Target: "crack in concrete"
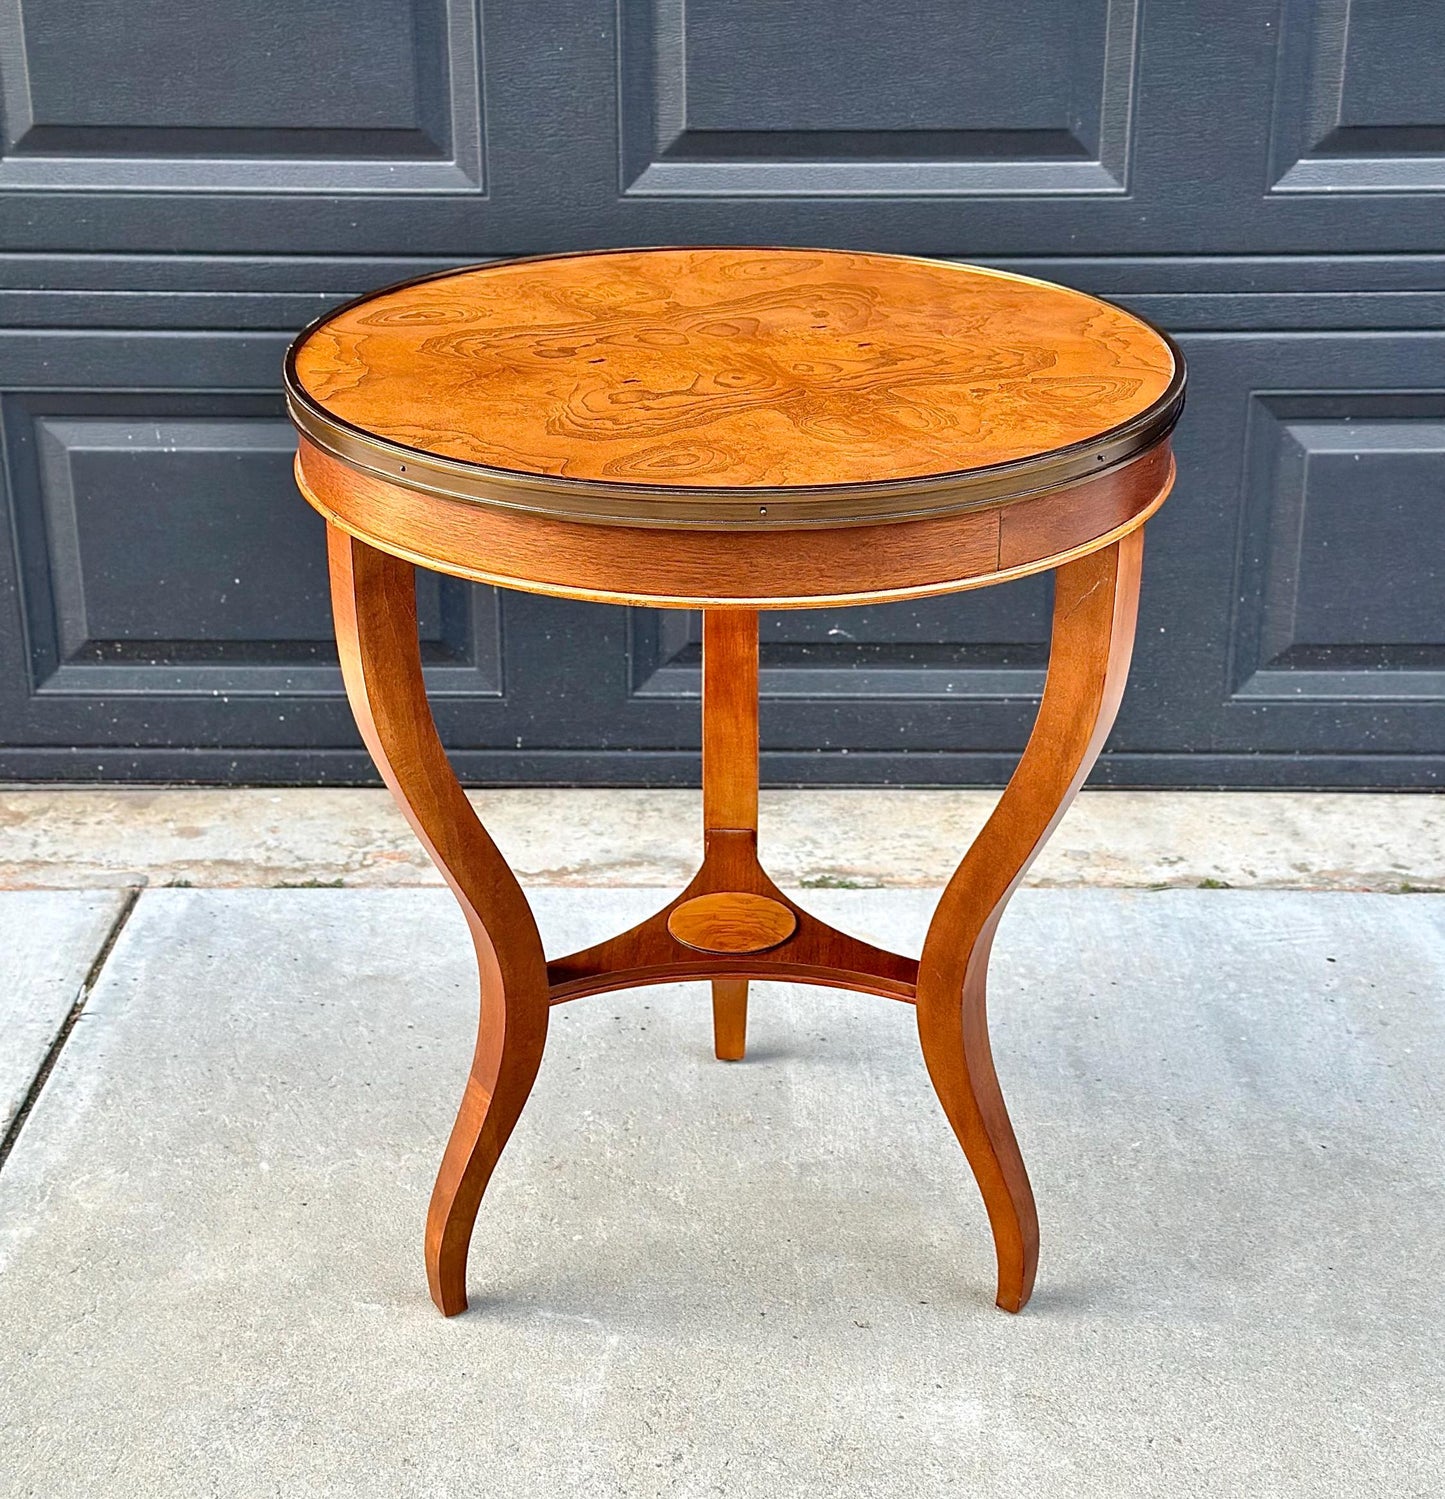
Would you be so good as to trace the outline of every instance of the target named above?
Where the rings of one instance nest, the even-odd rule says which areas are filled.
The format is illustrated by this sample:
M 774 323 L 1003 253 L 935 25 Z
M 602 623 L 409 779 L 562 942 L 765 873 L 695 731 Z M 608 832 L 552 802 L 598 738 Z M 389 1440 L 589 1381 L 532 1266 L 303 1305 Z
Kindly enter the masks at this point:
M 144 887 L 137 885 L 130 888 L 78 989 L 76 999 L 61 1025 L 30 1085 L 0 1145 L 0 1171 L 4 1168 L 32 1111 L 39 1099 L 80 1017 L 121 934 L 137 904 Z

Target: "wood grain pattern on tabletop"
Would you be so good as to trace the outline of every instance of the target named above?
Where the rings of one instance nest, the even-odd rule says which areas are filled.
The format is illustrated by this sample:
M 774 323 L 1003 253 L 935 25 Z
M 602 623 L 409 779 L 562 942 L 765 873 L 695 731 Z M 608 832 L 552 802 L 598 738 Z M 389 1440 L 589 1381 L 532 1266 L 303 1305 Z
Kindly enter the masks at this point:
M 311 331 L 296 353 L 296 378 L 305 394 L 341 422 L 420 452 L 500 470 L 583 480 L 677 487 L 802 487 L 894 481 L 996 465 L 1081 442 L 1142 413 L 1167 390 L 1176 370 L 1170 347 L 1147 323 L 1082 293 L 977 267 L 854 252 L 715 248 L 611 252 L 487 265 L 409 284 L 342 309 Z

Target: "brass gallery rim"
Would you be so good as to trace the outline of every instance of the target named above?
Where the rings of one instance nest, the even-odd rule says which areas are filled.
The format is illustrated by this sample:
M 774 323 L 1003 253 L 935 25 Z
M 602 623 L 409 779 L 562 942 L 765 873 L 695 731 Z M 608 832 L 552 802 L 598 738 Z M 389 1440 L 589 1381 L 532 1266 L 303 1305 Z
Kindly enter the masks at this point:
M 582 522 L 639 527 L 764 530 L 913 520 L 1006 503 L 1098 476 L 1128 463 L 1170 434 L 1184 407 L 1186 363 L 1174 339 L 1145 319 L 1101 299 L 1031 277 L 934 258 L 867 254 L 866 259 L 992 278 L 1081 299 L 1137 324 L 1167 349 L 1172 365 L 1166 388 L 1140 411 L 1083 439 L 1002 462 L 898 478 L 815 484 L 747 485 L 693 485 L 638 482 L 529 471 L 451 457 L 371 431 L 331 411 L 306 389 L 298 369 L 298 355 L 311 337 L 349 313 L 394 294 L 452 278 L 533 265 L 655 253 L 705 252 L 712 247 L 656 248 L 514 258 L 457 267 L 409 279 L 355 298 L 311 322 L 292 343 L 285 359 L 284 386 L 290 419 L 310 442 L 352 468 L 392 484 L 449 499 Z M 837 255 L 852 252 L 749 247 L 732 253 Z

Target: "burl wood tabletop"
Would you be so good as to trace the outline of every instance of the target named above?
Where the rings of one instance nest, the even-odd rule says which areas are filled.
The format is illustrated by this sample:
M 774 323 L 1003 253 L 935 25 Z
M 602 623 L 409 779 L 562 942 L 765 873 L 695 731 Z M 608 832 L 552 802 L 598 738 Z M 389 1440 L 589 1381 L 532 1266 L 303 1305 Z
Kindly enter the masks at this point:
M 791 488 L 892 481 L 979 469 L 1087 442 L 1145 413 L 1168 389 L 1176 371 L 1171 346 L 1146 323 L 1082 293 L 974 267 L 849 251 L 711 249 L 622 251 L 474 267 L 384 292 L 344 308 L 312 330 L 295 352 L 295 379 L 308 398 L 341 422 L 425 454 L 522 474 L 677 488 Z

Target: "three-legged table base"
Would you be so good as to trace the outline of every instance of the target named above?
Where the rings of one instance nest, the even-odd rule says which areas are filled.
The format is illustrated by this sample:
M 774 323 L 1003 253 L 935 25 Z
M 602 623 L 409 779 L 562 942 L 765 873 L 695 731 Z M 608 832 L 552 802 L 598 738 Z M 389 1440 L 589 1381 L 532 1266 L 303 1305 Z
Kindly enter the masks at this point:
M 997 806 L 945 889 L 917 961 L 842 934 L 797 906 L 766 876 L 757 855 L 757 613 L 746 609 L 709 609 L 704 616 L 703 758 L 705 857 L 689 887 L 658 914 L 608 941 L 548 963 L 525 894 L 471 808 L 447 760 L 430 714 L 422 677 L 412 565 L 330 527 L 333 609 L 346 688 L 365 742 L 394 796 L 461 904 L 474 940 L 481 977 L 480 1025 L 471 1070 L 430 1203 L 424 1248 L 433 1301 L 448 1316 L 466 1309 L 466 1253 L 482 1195 L 532 1087 L 542 1056 L 550 1006 L 598 992 L 690 979 L 711 980 L 717 1056 L 730 1061 L 744 1056 L 749 980 L 777 980 L 870 992 L 913 1005 L 929 1075 L 979 1184 L 992 1229 L 998 1264 L 997 1304 L 1016 1313 L 1031 1295 L 1037 1262 L 1038 1230 L 1033 1196 L 993 1067 L 986 1021 L 986 976 L 993 935 L 1011 894 L 1079 788 L 1103 745 L 1122 695 L 1133 639 L 1142 551 L 1142 529 L 1057 569 L 1050 662 L 1040 711 L 1022 757 Z

